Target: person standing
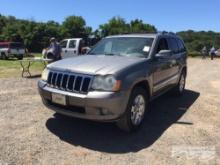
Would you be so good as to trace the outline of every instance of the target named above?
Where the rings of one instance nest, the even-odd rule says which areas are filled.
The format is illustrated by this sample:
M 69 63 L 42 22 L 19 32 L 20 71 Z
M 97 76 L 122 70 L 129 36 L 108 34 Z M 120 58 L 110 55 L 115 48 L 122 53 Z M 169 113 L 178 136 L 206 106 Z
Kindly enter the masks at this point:
M 210 50 L 209 55 L 210 53 L 211 59 L 212 60 L 213 60 L 215 55 L 215 47 L 213 46 Z
M 207 47 L 205 45 L 201 51 L 202 55 L 202 59 L 205 59 L 208 53 Z
M 46 57 L 48 58 L 52 58 L 54 63 L 56 61 L 57 61 L 62 59 L 61 54 L 62 49 L 61 48 L 60 44 L 58 43 L 54 37 L 50 39 L 50 47 L 48 49 L 50 53 L 49 52 L 48 55 L 50 54 L 50 56 L 51 56 L 52 53 L 52 57 L 50 57 Z

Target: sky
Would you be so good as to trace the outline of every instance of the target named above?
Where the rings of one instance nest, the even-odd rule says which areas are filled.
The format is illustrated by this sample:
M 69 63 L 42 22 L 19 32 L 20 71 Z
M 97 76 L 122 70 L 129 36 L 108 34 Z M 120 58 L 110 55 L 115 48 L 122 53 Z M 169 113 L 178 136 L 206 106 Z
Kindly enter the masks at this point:
M 102 0 L 0 0 L 0 14 L 8 16 L 11 15 L 21 19 L 29 19 L 42 22 L 45 22 L 49 20 L 53 20 L 57 22 L 62 23 L 67 16 L 74 15 L 82 16 L 87 21 L 87 26 L 91 26 L 93 30 L 98 28 L 100 24 L 105 23 L 114 16 L 121 16 L 128 22 L 133 19 L 142 19 L 146 23 L 154 25 L 160 31 L 166 30 L 175 32 L 190 29 L 198 31 L 203 30 L 207 31 L 210 30 L 220 32 L 220 0 L 150 0 Z

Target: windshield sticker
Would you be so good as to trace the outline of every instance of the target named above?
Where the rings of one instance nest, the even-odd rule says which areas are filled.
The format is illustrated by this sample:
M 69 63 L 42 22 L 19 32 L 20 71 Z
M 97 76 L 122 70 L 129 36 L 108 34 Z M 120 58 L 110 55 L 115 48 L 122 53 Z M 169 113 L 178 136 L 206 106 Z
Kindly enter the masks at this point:
M 143 49 L 144 52 L 149 52 L 150 48 L 149 46 L 145 46 Z

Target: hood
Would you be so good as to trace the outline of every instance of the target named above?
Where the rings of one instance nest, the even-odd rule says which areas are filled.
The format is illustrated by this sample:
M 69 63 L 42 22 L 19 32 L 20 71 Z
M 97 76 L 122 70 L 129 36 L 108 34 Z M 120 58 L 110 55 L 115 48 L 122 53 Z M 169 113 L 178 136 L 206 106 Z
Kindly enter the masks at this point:
M 95 55 L 85 55 L 81 56 L 64 59 L 54 63 L 48 65 L 48 68 L 51 69 L 63 71 L 68 71 L 77 73 L 97 75 L 115 74 L 117 72 L 127 67 L 142 61 L 146 59 L 144 58 L 135 58 L 116 56 L 115 56 Z

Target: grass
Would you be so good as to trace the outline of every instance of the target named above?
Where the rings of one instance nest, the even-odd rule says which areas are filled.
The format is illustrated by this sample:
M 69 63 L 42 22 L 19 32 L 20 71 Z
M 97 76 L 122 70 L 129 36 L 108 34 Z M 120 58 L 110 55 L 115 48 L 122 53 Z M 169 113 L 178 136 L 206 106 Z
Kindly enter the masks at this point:
M 17 59 L 10 59 L 8 60 L 0 60 L 0 78 L 19 77 L 21 77 L 22 69 L 20 63 Z M 35 63 L 30 67 L 30 71 L 33 75 L 38 74 L 40 74 L 42 71 L 44 67 L 43 63 L 37 62 Z M 35 53 L 34 56 L 37 57 L 41 57 L 41 54 L 37 53 Z M 28 63 L 24 63 L 26 67 L 27 64 Z

